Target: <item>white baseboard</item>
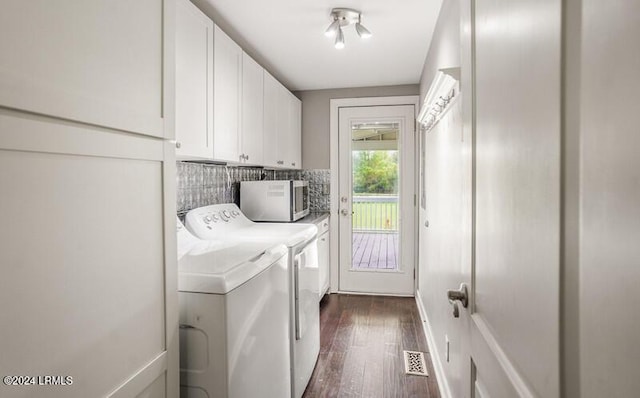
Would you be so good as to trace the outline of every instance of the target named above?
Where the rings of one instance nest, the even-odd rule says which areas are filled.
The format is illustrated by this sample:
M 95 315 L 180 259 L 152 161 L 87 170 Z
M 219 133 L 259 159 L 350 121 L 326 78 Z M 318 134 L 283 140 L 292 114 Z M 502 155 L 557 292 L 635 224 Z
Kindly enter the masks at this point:
M 437 349 L 437 345 L 430 326 L 425 308 L 424 308 L 419 289 L 418 291 L 417 289 L 415 297 L 422 322 L 424 332 L 426 337 L 434 368 L 437 382 L 440 390 L 440 394 L 442 398 L 452 398 L 451 390 L 445 375 L 443 364 L 441 357 Z
M 395 297 L 414 297 L 414 295 L 401 294 L 389 293 L 376 293 L 368 292 L 348 291 L 340 290 L 336 292 L 334 292 L 338 294 L 351 295 L 359 295 L 374 296 Z

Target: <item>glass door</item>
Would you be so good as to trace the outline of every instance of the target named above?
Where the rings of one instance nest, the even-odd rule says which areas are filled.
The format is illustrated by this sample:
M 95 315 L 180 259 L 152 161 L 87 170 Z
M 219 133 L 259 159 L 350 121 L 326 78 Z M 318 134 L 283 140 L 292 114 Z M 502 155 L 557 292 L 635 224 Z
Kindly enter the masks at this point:
M 414 162 L 415 152 L 414 129 L 414 106 L 396 106 L 357 107 L 341 108 L 339 112 L 340 157 L 339 166 L 340 194 L 340 291 L 413 295 L 414 286 L 414 205 Z

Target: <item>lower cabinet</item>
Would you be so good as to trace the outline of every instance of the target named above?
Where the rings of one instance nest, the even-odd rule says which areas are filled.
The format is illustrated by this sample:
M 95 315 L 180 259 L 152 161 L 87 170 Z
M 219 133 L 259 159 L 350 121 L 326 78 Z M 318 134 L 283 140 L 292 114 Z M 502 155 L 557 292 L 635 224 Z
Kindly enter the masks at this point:
M 330 250 L 329 227 L 329 219 L 328 217 L 321 220 L 316 224 L 319 232 L 318 241 L 318 253 L 319 275 L 319 300 L 328 292 L 330 281 Z

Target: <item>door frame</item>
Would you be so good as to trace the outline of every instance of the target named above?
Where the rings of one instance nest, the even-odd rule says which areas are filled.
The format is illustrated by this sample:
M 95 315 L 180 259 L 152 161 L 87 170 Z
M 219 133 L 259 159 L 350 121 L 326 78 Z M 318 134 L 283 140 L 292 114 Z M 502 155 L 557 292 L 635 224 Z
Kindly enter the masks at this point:
M 339 221 L 339 193 L 337 189 L 339 185 L 338 173 L 339 155 L 338 144 L 339 146 L 339 109 L 345 107 L 360 107 L 394 105 L 414 105 L 414 123 L 416 123 L 416 119 L 419 109 L 419 95 L 405 96 L 373 97 L 352 98 L 330 99 L 330 181 L 331 185 L 330 200 L 330 214 L 335 215 L 334 219 Z M 330 222 L 330 259 L 339 260 L 339 223 L 336 221 Z M 339 261 L 330 261 L 330 293 L 340 293 L 339 286 Z M 416 282 L 418 277 L 417 256 L 417 243 L 414 247 L 414 269 L 416 273 L 414 280 L 414 295 L 416 288 Z M 414 188 L 417 188 L 418 178 L 414 174 Z M 414 205 L 414 220 L 417 215 L 418 207 Z M 414 240 L 417 235 L 417 222 L 414 228 Z M 415 148 L 416 156 L 418 148 Z M 352 291 L 348 294 L 354 294 Z M 417 196 L 417 189 L 415 193 Z

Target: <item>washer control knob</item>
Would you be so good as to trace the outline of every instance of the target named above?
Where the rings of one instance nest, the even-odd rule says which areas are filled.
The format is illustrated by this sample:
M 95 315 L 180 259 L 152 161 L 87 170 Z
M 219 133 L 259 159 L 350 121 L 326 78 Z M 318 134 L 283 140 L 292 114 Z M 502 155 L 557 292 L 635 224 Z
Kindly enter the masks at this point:
M 239 214 L 240 213 L 236 210 L 233 210 L 232 213 L 231 213 L 234 218 L 238 216 Z
M 212 221 L 211 217 L 207 215 L 207 216 L 204 217 L 203 220 L 206 224 L 208 224 Z
M 213 222 L 218 222 L 219 220 L 219 219 L 218 215 L 214 214 L 212 214 L 211 217 Z
M 222 216 L 223 214 L 227 219 L 231 217 L 231 215 L 229 211 L 227 210 L 223 210 L 222 212 Z

